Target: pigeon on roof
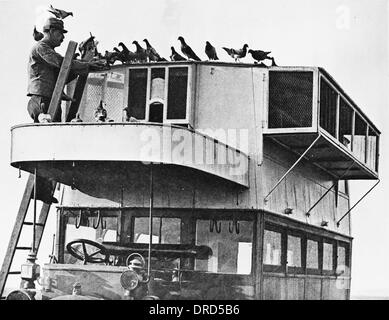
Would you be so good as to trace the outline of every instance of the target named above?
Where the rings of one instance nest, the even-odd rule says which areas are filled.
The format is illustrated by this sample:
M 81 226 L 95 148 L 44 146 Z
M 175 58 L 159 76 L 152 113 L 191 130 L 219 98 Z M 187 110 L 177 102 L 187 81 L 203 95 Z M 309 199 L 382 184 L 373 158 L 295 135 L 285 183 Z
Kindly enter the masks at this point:
M 67 11 L 55 8 L 51 5 L 50 4 L 50 9 L 49 7 L 48 11 L 53 14 L 59 19 L 64 19 L 69 16 L 73 16 L 73 13 L 71 12 L 67 12 Z
M 177 38 L 181 43 L 181 50 L 184 55 L 187 56 L 188 59 L 196 60 L 197 61 L 201 61 L 201 60 L 194 52 L 191 48 L 191 47 L 187 45 L 183 37 L 181 36 Z
M 147 62 L 147 50 L 140 46 L 140 45 L 137 40 L 132 42 L 136 47 L 136 52 L 135 50 L 136 60 L 139 62 Z
M 109 65 L 113 65 L 115 61 L 119 60 L 120 51 L 118 52 L 116 51 L 110 52 L 106 50 L 105 53 L 104 58 L 107 62 Z
M 268 56 L 271 52 L 271 51 L 268 52 L 260 50 L 254 50 L 250 49 L 249 51 L 248 49 L 248 53 L 250 53 L 253 59 L 257 61 L 254 62 L 257 63 L 264 60 L 269 59 L 267 60 L 272 60 L 272 58 Z
M 234 57 L 235 62 L 239 61 L 240 59 L 245 57 L 247 52 L 248 45 L 246 44 L 245 43 L 242 49 L 238 49 L 222 47 L 233 59 Z
M 44 37 L 43 33 L 42 33 L 38 31 L 37 32 L 36 26 L 34 26 L 33 35 L 35 41 L 39 41 Z
M 147 39 L 142 40 L 146 43 L 146 50 L 149 61 L 161 61 L 161 57 L 160 56 L 154 48 L 152 47 Z
M 215 47 L 213 47 L 209 41 L 206 41 L 205 52 L 209 59 L 210 60 L 219 60 L 219 57 L 218 59 Z
M 81 54 L 81 59 L 89 60 L 93 58 L 94 57 L 98 56 L 97 46 L 98 42 L 99 41 L 95 41 L 95 37 L 90 33 L 90 37 L 79 44 L 79 50 Z
M 120 51 L 116 48 L 114 48 L 114 51 L 119 52 L 120 52 L 119 56 L 118 57 L 121 62 L 122 60 L 122 63 L 127 63 L 132 62 L 136 60 L 136 53 L 133 52 L 129 50 L 123 42 L 121 42 L 117 45 L 120 46 L 122 49 L 122 51 Z
M 172 53 L 170 57 L 171 61 L 186 61 L 186 59 L 178 53 L 176 51 L 174 47 L 172 45 L 171 49 Z

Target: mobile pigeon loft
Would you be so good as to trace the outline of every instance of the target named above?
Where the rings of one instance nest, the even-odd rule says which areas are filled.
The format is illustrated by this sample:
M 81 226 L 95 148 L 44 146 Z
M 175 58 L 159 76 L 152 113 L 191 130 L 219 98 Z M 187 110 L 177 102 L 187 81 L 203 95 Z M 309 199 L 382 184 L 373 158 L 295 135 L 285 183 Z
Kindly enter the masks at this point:
M 60 183 L 60 203 L 57 207 L 55 262 L 44 264 L 41 271 L 42 297 L 48 299 L 72 294 L 72 284 L 82 285 L 75 297 L 110 299 L 156 298 L 165 299 L 348 299 L 350 295 L 350 273 L 352 240 L 348 180 L 378 180 L 380 131 L 324 69 L 315 67 L 262 67 L 254 64 L 185 61 L 132 64 L 114 66 L 108 71 L 89 74 L 80 104 L 67 107 L 84 122 L 70 122 L 16 125 L 12 129 L 11 166 Z M 100 101 L 104 102 L 108 115 L 114 122 L 96 124 L 93 114 Z M 8 297 L 31 298 L 33 289 L 16 291 Z M 1 274 L 2 286 L 11 264 L 6 257 Z M 46 148 L 34 148 L 35 141 L 46 140 Z M 11 238 L 10 253 L 18 245 Z M 69 94 L 79 89 L 69 86 Z

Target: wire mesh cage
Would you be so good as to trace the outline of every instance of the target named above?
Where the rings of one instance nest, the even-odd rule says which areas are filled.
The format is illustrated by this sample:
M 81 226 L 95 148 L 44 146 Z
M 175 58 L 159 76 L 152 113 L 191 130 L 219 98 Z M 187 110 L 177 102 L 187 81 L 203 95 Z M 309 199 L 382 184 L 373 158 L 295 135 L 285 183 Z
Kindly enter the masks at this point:
M 95 122 L 94 114 L 96 109 L 102 100 L 105 109 L 106 109 L 108 118 L 118 122 L 122 121 L 124 98 L 124 74 L 115 72 L 110 72 L 108 73 L 97 73 L 89 75 L 81 102 L 80 111 L 80 117 L 85 122 Z
M 268 128 L 293 128 L 312 127 L 313 94 L 313 72 L 305 71 L 269 71 L 269 105 Z
M 336 112 L 338 95 L 336 91 L 321 77 L 320 84 L 320 126 L 333 136 L 335 137 L 336 133 Z

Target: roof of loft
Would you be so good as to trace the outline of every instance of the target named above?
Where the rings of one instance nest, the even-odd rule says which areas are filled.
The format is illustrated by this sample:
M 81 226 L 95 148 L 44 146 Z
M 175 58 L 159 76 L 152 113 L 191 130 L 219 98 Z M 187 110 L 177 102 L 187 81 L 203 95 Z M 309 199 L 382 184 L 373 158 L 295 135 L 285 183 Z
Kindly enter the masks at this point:
M 154 66 L 182 65 L 204 65 L 217 66 L 238 67 L 245 68 L 245 67 L 266 69 L 270 70 L 279 71 L 283 70 L 288 71 L 312 71 L 316 70 L 321 72 L 337 89 L 347 100 L 362 116 L 379 135 L 381 132 L 352 99 L 342 88 L 334 79 L 324 68 L 316 66 L 274 66 L 264 67 L 258 64 L 252 63 L 242 63 L 219 61 L 196 61 L 188 60 L 186 61 L 167 61 L 155 62 L 141 63 L 119 64 L 111 66 L 111 70 L 120 69 L 126 67 L 136 67 L 143 66 L 147 67 Z
M 352 99 L 342 88 L 334 79 L 324 68 L 320 67 L 318 67 L 319 71 L 325 76 L 348 101 L 366 120 L 373 129 L 379 134 L 382 133 L 365 114 L 360 108 Z
M 378 179 L 378 174 L 372 170 L 366 165 L 358 159 L 348 150 L 329 137 L 329 135 L 324 134 L 318 135 L 315 133 L 299 133 L 297 134 L 289 134 L 273 136 L 269 136 L 270 139 L 281 145 L 297 155 L 301 155 L 307 150 L 308 150 L 304 158 L 337 179 L 344 180 L 349 180 L 370 179 L 374 180 Z M 317 137 L 317 140 L 308 151 L 309 147 Z

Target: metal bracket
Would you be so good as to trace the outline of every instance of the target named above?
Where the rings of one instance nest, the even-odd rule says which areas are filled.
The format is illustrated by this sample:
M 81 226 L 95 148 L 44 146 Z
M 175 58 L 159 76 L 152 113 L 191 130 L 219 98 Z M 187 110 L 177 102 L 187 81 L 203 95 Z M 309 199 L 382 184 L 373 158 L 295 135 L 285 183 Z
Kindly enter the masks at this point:
M 317 137 L 311 144 L 298 159 L 279 180 L 276 184 L 265 197 L 264 200 L 265 202 L 269 201 L 267 199 L 270 195 L 278 186 L 286 177 L 295 167 L 305 156 L 308 152 L 320 138 L 321 136 L 319 133 Z
M 354 160 L 351 165 L 348 168 L 338 179 L 318 200 L 315 203 L 306 213 L 306 216 L 310 217 L 310 213 L 323 198 L 329 193 L 336 184 L 340 180 L 347 174 L 354 164 L 355 162 Z
M 340 222 L 358 205 L 375 187 L 380 183 L 380 179 L 378 179 L 378 180 L 363 196 L 347 211 L 337 222 L 337 227 L 341 226 L 340 225 Z

